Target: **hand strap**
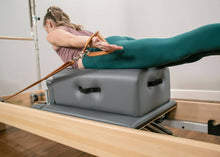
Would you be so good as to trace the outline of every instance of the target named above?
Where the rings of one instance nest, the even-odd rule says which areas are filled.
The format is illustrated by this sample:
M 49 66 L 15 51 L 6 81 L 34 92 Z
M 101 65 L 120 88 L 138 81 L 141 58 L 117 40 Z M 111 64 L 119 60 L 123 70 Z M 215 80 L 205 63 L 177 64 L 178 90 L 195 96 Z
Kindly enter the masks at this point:
M 93 56 L 97 56 L 104 55 L 114 52 L 112 51 L 101 51 L 89 52 L 87 49 L 91 43 L 93 38 L 96 36 L 104 42 L 107 42 L 103 36 L 101 35 L 100 34 L 98 30 L 96 33 L 92 34 L 88 40 L 87 41 L 83 49 L 83 51 L 85 54 L 86 55 L 92 57 Z
M 75 61 L 73 60 L 71 61 L 69 61 L 65 63 L 57 69 L 52 72 L 45 77 L 32 84 L 20 91 L 4 99 L 4 101 L 5 101 L 15 96 L 28 89 L 36 85 L 44 80 L 45 80 L 50 77 L 66 68 L 69 66 L 73 65 Z

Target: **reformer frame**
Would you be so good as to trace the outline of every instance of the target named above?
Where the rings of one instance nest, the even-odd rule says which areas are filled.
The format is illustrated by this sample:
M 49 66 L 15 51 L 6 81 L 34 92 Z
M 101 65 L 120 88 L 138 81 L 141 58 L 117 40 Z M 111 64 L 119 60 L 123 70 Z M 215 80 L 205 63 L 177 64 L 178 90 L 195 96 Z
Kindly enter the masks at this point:
M 28 92 L 18 95 L 10 100 L 9 103 L 0 102 L 0 123 L 1 121 L 0 129 L 4 130 L 6 124 L 29 132 L 82 151 L 95 155 L 108 157 L 109 156 L 124 156 L 128 157 L 151 156 L 161 156 L 166 157 L 171 156 L 186 157 L 200 157 L 211 156 L 216 157 L 220 156 L 220 145 L 203 142 L 172 136 L 153 133 L 140 130 L 123 127 L 99 122 L 73 117 L 30 108 L 32 104 L 30 93 L 34 93 L 40 95 L 45 91 L 35 91 L 33 92 Z M 218 122 L 220 122 L 220 117 L 218 112 L 220 111 L 220 103 L 212 102 L 177 100 L 177 108 L 170 112 L 170 119 L 183 120 L 205 123 L 210 119 L 214 119 Z M 44 96 L 39 96 L 40 101 L 45 100 Z

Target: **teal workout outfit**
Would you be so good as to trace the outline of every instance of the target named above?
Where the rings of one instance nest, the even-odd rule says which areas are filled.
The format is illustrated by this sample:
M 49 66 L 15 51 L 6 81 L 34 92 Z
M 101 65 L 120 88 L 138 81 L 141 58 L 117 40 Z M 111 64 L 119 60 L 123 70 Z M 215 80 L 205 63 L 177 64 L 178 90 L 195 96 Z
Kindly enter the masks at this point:
M 128 37 L 113 36 L 106 38 L 109 43 L 119 45 L 124 47 L 124 49 L 115 51 L 112 53 L 107 55 L 92 57 L 85 56 L 83 60 L 83 64 L 85 68 L 106 69 L 117 69 L 140 68 L 161 67 L 172 66 L 187 63 L 193 62 L 198 60 L 206 56 L 215 55 L 220 55 L 220 23 L 204 26 L 182 34 L 169 38 L 162 38 L 136 39 Z M 97 51 L 97 48 L 89 48 L 90 51 Z

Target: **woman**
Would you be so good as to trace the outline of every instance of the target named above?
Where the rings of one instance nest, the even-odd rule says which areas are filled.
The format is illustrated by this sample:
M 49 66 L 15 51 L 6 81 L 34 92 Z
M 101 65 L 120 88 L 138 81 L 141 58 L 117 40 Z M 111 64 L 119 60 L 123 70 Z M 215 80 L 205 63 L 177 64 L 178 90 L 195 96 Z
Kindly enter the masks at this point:
M 107 51 L 115 51 L 107 55 L 92 57 L 85 56 L 84 58 L 73 65 L 73 68 L 105 68 L 103 69 L 112 68 L 139 68 L 160 67 L 177 65 L 196 61 L 206 56 L 220 54 L 220 24 L 213 24 L 211 25 L 204 26 L 194 30 L 171 38 L 163 39 L 139 39 L 137 40 L 133 38 L 127 37 L 114 36 L 106 38 L 108 43 L 102 41 L 97 37 L 93 38 L 89 49 L 92 51 L 102 50 Z M 45 15 L 43 24 L 47 32 L 48 32 L 47 39 L 52 45 L 54 49 L 64 62 L 68 61 L 79 55 L 88 39 L 92 34 L 90 31 L 84 30 L 82 26 L 70 23 L 70 20 L 67 14 L 57 7 L 50 7 Z

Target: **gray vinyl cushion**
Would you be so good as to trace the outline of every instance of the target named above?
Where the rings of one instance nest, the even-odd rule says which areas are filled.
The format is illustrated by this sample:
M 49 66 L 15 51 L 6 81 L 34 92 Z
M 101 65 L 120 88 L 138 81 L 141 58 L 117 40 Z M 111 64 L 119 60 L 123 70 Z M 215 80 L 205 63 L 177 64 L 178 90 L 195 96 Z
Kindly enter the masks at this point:
M 162 69 L 150 68 L 152 69 L 107 69 L 103 70 L 91 69 L 66 69 L 53 76 L 54 77 L 47 81 L 47 86 L 48 86 L 50 101 L 49 99 L 50 104 L 73 107 L 92 110 L 107 112 L 114 114 L 119 114 L 136 117 L 140 117 L 148 113 L 164 104 L 168 102 L 170 98 L 170 89 L 169 70 L 168 68 Z

